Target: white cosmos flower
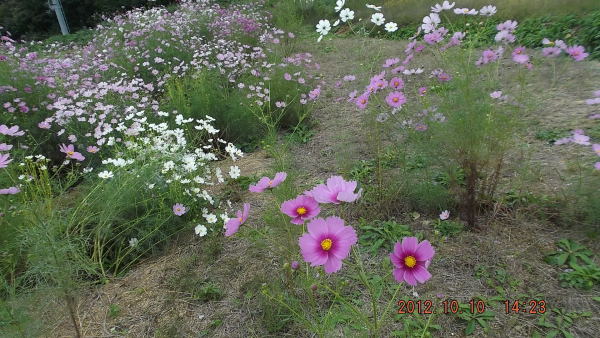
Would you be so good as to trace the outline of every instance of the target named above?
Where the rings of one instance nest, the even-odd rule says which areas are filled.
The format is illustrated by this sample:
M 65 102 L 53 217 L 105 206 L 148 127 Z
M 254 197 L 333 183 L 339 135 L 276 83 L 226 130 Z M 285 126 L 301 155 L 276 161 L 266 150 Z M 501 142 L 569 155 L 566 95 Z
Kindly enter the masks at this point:
M 353 11 L 348 8 L 344 8 L 340 13 L 340 18 L 342 22 L 346 22 L 346 21 L 354 19 L 354 11 Z
M 195 228 L 195 233 L 201 237 L 205 236 L 207 233 L 207 229 L 204 225 L 198 224 Z
M 331 28 L 331 24 L 330 24 L 329 20 L 320 20 L 318 24 L 316 26 L 316 32 L 323 36 L 326 35 L 327 35 Z
M 415 69 L 407 69 L 403 71 L 403 74 L 408 75 L 419 74 L 423 73 L 423 69 L 421 68 L 417 68 Z
M 398 29 L 398 25 L 394 22 L 389 22 L 385 24 L 385 30 L 388 32 L 394 32 Z
M 437 4 L 433 7 L 431 7 L 431 11 L 437 13 L 441 12 L 443 10 L 448 10 L 453 8 L 455 4 L 455 2 L 454 1 L 451 5 L 448 1 L 444 1 L 442 5 Z
M 366 4 L 366 7 L 370 9 L 377 10 L 375 11 L 380 11 L 382 7 L 381 6 L 377 6 L 369 4 Z
M 136 238 L 131 238 L 129 241 L 129 246 L 132 247 L 136 247 L 139 242 L 140 241 Z
M 374 13 L 371 17 L 371 23 L 372 21 L 375 25 L 380 26 L 383 24 L 384 24 L 385 20 L 384 15 L 381 13 Z
M 103 179 L 106 179 L 114 177 L 113 173 L 109 171 L 103 171 L 99 173 L 98 176 Z
M 344 8 L 340 13 L 340 18 L 342 21 L 343 22 L 354 19 L 354 11 L 349 8 Z
M 203 216 L 205 217 L 205 218 L 207 222 L 213 224 L 211 223 L 216 223 L 217 221 L 217 216 L 213 214 L 208 214 Z
M 345 0 L 337 0 L 336 3 L 335 12 L 337 12 L 341 10 L 345 3 Z
M 425 33 L 428 33 L 434 30 L 441 21 L 438 14 L 436 13 L 432 13 L 429 15 L 424 17 L 423 19 L 423 23 L 421 27 Z
M 456 8 L 455 10 L 454 8 L 454 13 L 460 15 L 474 15 L 478 14 L 478 11 L 474 9 L 464 8 Z
M 492 5 L 487 5 L 489 6 L 485 6 L 480 9 L 479 14 L 483 16 L 490 16 L 494 15 L 497 11 L 496 12 L 496 7 Z
M 333 25 L 334 27 L 339 25 L 340 21 L 339 19 L 337 20 L 333 23 Z
M 241 172 L 238 166 L 231 166 L 230 169 L 229 174 L 232 179 L 236 179 L 240 176 Z

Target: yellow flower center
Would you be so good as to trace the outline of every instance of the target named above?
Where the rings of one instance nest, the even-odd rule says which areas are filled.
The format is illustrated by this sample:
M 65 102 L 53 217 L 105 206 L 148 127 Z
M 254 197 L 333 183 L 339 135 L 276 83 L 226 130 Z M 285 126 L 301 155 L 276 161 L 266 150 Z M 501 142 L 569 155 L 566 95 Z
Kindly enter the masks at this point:
M 469 11 L 470 10 L 466 8 L 464 9 L 463 10 L 464 13 L 468 13 Z
M 399 98 L 398 97 L 394 97 L 392 100 L 394 101 L 392 102 L 398 102 L 399 100 Z
M 328 238 L 326 239 L 324 239 L 321 243 L 321 248 L 326 251 L 330 250 L 332 246 L 332 240 Z
M 395 87 L 399 86 L 399 82 L 397 81 L 395 81 L 394 84 L 394 86 L 397 86 Z
M 307 213 L 307 209 L 303 207 L 298 207 L 300 208 L 296 208 L 298 209 L 296 210 L 299 215 L 303 215 Z
M 241 217 L 237 219 L 241 222 L 243 222 L 243 218 Z
M 272 181 L 269 181 L 268 184 L 270 187 L 272 185 Z
M 407 267 L 412 268 L 416 265 L 417 261 L 416 261 L 415 257 L 411 256 L 407 256 L 406 258 L 405 256 L 404 262 Z
M 551 46 L 554 46 L 556 44 L 554 43 L 556 42 L 553 41 L 549 42 L 550 47 Z
M 75 153 L 72 151 L 68 151 L 67 154 L 69 156 L 71 156 Z

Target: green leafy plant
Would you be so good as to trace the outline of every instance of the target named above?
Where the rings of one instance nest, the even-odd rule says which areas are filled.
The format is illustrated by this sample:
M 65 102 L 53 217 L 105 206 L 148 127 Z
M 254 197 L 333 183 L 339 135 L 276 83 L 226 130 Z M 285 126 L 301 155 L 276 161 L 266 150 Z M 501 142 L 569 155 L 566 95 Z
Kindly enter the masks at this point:
M 459 304 L 459 311 L 456 315 L 458 318 L 466 322 L 465 335 L 472 335 L 475 331 L 478 325 L 486 332 L 489 330 L 489 326 L 488 321 L 495 319 L 495 313 L 490 310 L 486 310 L 481 313 L 476 312 L 471 313 L 469 304 Z
M 542 315 L 539 320 L 538 323 L 539 326 L 549 329 L 546 335 L 547 338 L 551 338 L 561 334 L 566 338 L 573 338 L 575 337 L 569 330 L 573 325 L 574 320 L 579 318 L 592 316 L 590 312 L 573 312 L 567 313 L 567 312 L 557 308 L 551 310 L 551 312 L 547 312 Z
M 434 230 L 440 234 L 445 237 L 451 237 L 456 235 L 463 231 L 464 227 L 462 223 L 450 220 L 442 220 L 438 219 L 434 224 Z
M 392 334 L 393 337 L 401 337 L 405 338 L 414 337 L 432 337 L 435 331 L 439 331 L 443 328 L 441 326 L 430 322 L 432 322 L 434 314 L 426 315 L 414 315 L 402 316 L 400 320 L 402 323 L 402 331 L 393 331 Z
M 392 220 L 388 221 L 375 221 L 369 222 L 362 218 L 359 222 L 358 228 L 363 233 L 360 237 L 360 244 L 372 253 L 376 253 L 381 249 L 390 250 L 393 244 L 405 237 L 414 235 L 407 225 L 400 224 Z
M 569 286 L 581 289 L 584 289 L 588 290 L 593 288 L 596 284 L 600 283 L 600 267 L 594 264 L 591 264 L 582 266 L 577 265 L 573 265 L 571 270 L 560 274 L 559 278 L 562 286 Z
M 579 260 L 580 260 L 587 264 L 592 264 L 591 256 L 592 258 L 592 252 L 584 246 L 573 241 L 569 239 L 560 239 L 556 244 L 559 250 L 545 257 L 546 261 L 550 264 L 557 265 L 568 265 L 572 267 L 577 266 Z

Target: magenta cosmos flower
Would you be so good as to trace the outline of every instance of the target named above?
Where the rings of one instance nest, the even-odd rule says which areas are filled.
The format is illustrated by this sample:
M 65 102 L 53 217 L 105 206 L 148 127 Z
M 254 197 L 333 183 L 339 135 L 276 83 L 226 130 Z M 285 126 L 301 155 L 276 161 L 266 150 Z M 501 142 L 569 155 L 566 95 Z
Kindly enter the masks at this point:
M 344 221 L 338 217 L 333 216 L 325 219 L 318 218 L 308 223 L 307 228 L 309 233 L 306 233 L 299 238 L 299 244 L 303 258 L 307 262 L 311 263 L 311 266 L 317 266 L 324 265 L 324 269 L 327 274 L 331 274 L 340 270 L 342 266 L 342 260 L 348 256 L 352 245 L 356 244 L 358 239 L 355 231 L 352 227 L 344 225 Z
M 426 240 L 420 243 L 416 237 L 405 237 L 402 242 L 397 242 L 392 253 L 390 253 L 390 258 L 394 266 L 393 275 L 398 282 L 406 281 L 409 285 L 414 286 L 418 283 L 423 283 L 432 277 L 427 269 L 431 260 L 435 254 L 435 251 L 429 242 Z
M 263 177 L 254 185 L 250 185 L 249 187 L 249 191 L 254 192 L 260 193 L 269 188 L 273 188 L 277 186 L 285 180 L 287 176 L 287 173 L 283 172 L 277 172 L 272 180 L 268 177 Z
M 394 107 L 392 108 L 397 108 L 399 107 L 406 102 L 406 98 L 405 97 L 401 92 L 395 91 L 387 95 L 386 99 L 385 99 L 389 106 Z
M 312 218 L 316 216 L 320 213 L 320 208 L 318 203 L 313 197 L 305 195 L 300 195 L 294 199 L 286 201 L 282 203 L 280 208 L 281 212 L 291 217 L 292 217 L 291 223 L 296 224 L 303 224 L 305 220 Z
M 83 161 L 85 158 L 81 153 L 77 152 L 75 152 L 74 145 L 70 144 L 67 147 L 65 144 L 61 144 L 60 147 L 60 151 L 66 154 L 68 159 L 69 157 L 78 161 Z
M 181 216 L 187 212 L 187 208 L 183 205 L 179 203 L 175 203 L 177 204 L 174 204 L 172 209 L 173 209 L 174 214 L 178 216 Z
M 340 176 L 333 176 L 327 179 L 326 184 L 320 184 L 313 188 L 312 190 L 305 192 L 305 195 L 310 196 L 320 203 L 330 203 L 339 204 L 342 202 L 353 202 L 360 197 L 361 193 L 353 193 L 357 186 L 357 181 L 346 181 Z
M 225 236 L 228 237 L 236 233 L 241 225 L 247 220 L 249 213 L 250 206 L 248 203 L 244 203 L 243 208 L 243 210 L 238 210 L 236 216 L 236 218 L 232 218 L 227 221 L 226 225 L 226 229 Z

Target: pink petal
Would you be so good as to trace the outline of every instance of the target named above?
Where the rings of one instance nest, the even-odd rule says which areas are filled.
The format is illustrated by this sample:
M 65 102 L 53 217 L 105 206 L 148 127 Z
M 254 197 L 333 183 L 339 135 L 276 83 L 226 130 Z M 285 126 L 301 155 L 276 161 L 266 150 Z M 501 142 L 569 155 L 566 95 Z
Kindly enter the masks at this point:
M 401 283 L 402 282 L 404 282 L 404 270 L 399 268 L 395 268 L 393 271 L 393 273 L 395 280 Z
M 328 230 L 328 228 L 327 224 L 325 220 L 321 218 L 316 218 L 311 221 L 307 224 L 307 228 L 308 232 L 312 237 L 316 239 L 322 237 L 322 236 L 327 234 Z
M 275 187 L 277 186 L 285 180 L 287 176 L 287 173 L 283 172 L 279 172 L 277 173 L 276 173 L 274 178 L 272 181 L 271 187 Z
M 242 219 L 243 219 L 242 223 L 246 221 L 249 215 L 250 204 L 246 203 L 244 203 L 243 208 Z
M 313 238 L 310 234 L 305 234 L 299 238 L 299 244 L 303 258 L 307 262 L 311 263 L 312 266 L 323 265 L 327 261 L 328 257 L 327 253 L 322 250 L 318 241 Z
M 415 252 L 415 258 L 419 261 L 424 261 L 429 260 L 434 256 L 435 252 L 435 251 L 429 242 L 429 241 L 425 240 L 419 244 Z
M 402 247 L 404 252 L 413 253 L 416 251 L 417 247 L 418 241 L 416 237 L 405 237 L 402 242 Z
M 342 261 L 334 256 L 330 255 L 324 266 L 324 269 L 327 274 L 330 274 L 336 272 L 340 270 L 342 266 Z
M 417 281 L 414 275 L 412 270 L 408 270 L 408 269 L 404 271 L 404 279 L 409 285 L 413 286 L 417 285 Z
M 432 277 L 432 275 L 422 266 L 420 265 L 416 265 L 412 270 L 414 278 L 420 283 L 423 283 Z
M 236 218 L 231 218 L 226 224 L 226 229 L 225 236 L 228 237 L 236 233 L 238 230 L 241 224 L 241 222 Z

